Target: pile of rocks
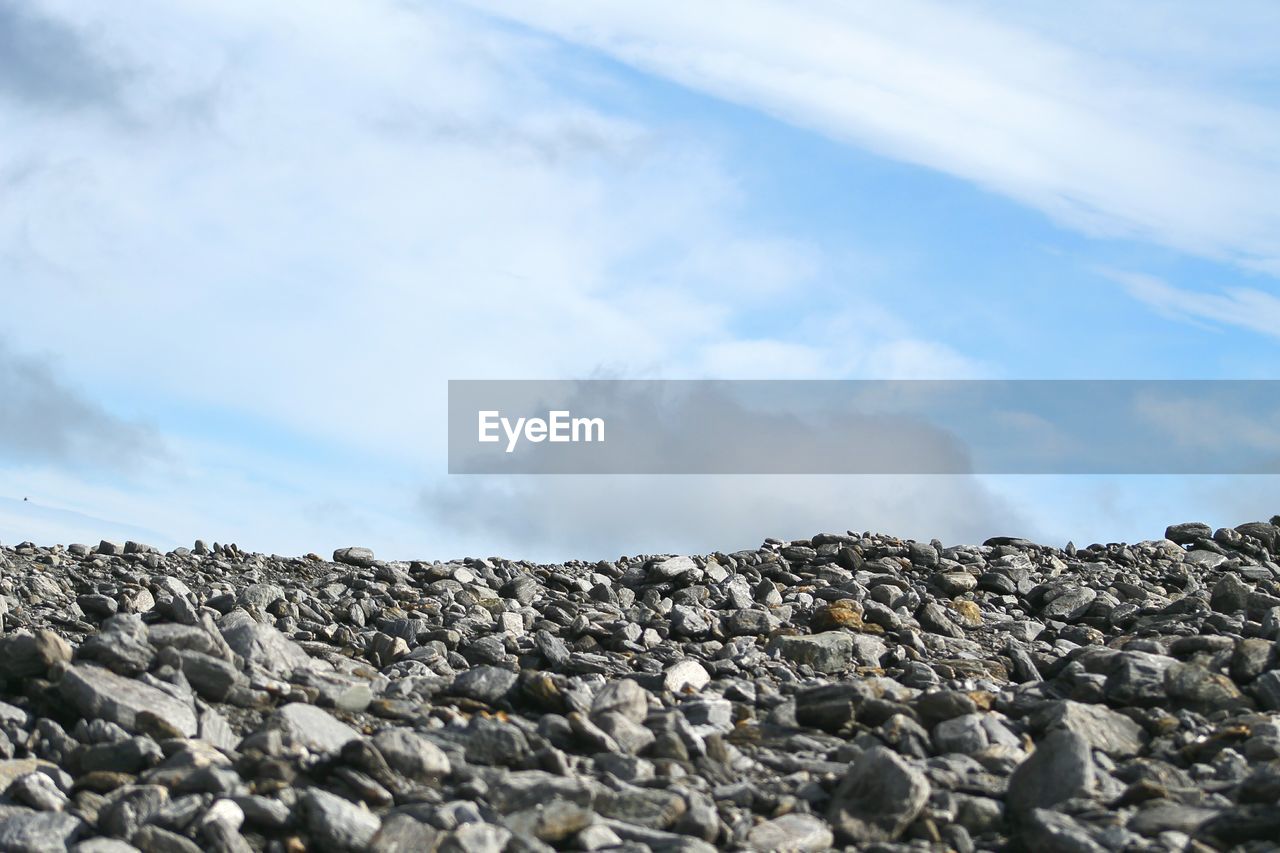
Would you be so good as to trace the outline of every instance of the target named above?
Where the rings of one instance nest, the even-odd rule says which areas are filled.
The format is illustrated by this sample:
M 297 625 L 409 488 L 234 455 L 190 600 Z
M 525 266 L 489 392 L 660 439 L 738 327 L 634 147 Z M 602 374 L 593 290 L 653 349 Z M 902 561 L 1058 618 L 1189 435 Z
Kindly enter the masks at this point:
M 1175 524 L 1159 541 L 1059 549 L 1008 537 L 954 548 L 869 534 L 822 535 L 734 553 L 543 565 L 494 558 L 441 562 L 384 562 L 362 547 L 297 559 L 244 553 L 231 545 L 158 552 L 140 543 L 0 548 L 0 851 L 453 851 L 822 849 L 1099 851 L 1273 849 L 1280 836 L 1280 517 L 1215 532 L 1203 524 Z

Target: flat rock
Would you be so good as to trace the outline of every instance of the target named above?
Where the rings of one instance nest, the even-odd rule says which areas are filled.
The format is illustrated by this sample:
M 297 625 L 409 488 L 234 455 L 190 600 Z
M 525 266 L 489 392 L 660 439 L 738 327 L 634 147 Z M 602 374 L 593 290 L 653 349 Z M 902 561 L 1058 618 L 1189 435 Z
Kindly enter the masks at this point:
M 159 689 L 93 664 L 79 664 L 68 667 L 59 684 L 60 693 L 87 719 L 100 718 L 117 724 L 131 732 L 190 737 L 197 734 L 197 714 L 192 706 Z
M 359 733 L 324 710 L 304 703 L 295 702 L 279 707 L 266 722 L 266 728 L 277 730 L 288 740 L 317 753 L 334 754 L 339 753 L 344 745 L 361 737 Z

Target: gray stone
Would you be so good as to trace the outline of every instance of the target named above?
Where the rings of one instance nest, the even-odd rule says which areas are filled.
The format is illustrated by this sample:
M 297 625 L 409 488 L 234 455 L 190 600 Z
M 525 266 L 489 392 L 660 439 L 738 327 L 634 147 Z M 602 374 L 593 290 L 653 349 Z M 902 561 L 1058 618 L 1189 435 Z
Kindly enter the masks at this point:
M 87 719 L 100 718 L 116 723 L 131 732 L 190 737 L 197 733 L 197 718 L 192 706 L 159 689 L 92 664 L 81 664 L 68 667 L 59 684 L 61 694 Z
M 1022 837 L 1027 849 L 1052 853 L 1106 853 L 1107 848 L 1093 840 L 1084 826 L 1078 821 L 1068 815 L 1062 814 L 1044 809 L 1033 809 L 1028 817 L 1022 832 Z
M 374 745 L 393 769 L 411 779 L 426 783 L 433 782 L 449 775 L 451 766 L 448 756 L 437 746 L 414 731 L 402 728 L 385 728 L 372 738 Z
M 1068 729 L 1055 729 L 1039 742 L 1031 755 L 1017 767 L 1010 779 L 1006 803 L 1011 812 L 1018 817 L 1025 818 L 1036 808 L 1051 808 L 1071 798 L 1092 796 L 1097 790 L 1097 774 L 1088 742 Z
M 596 800 L 595 809 L 602 816 L 625 822 L 631 825 L 660 830 L 669 829 L 687 809 L 686 801 L 677 793 L 663 790 L 628 786 L 616 791 L 610 791 Z
M 354 546 L 335 550 L 333 557 L 334 562 L 365 568 L 372 566 L 375 562 L 374 553 L 370 548 Z
M 295 669 L 311 666 L 311 659 L 303 649 L 272 626 L 258 623 L 245 610 L 233 610 L 221 619 L 219 626 L 222 635 L 229 647 L 248 664 L 259 667 L 269 673 L 282 677 L 288 677 Z
M 158 764 L 164 757 L 162 749 L 153 739 L 143 736 L 137 736 L 115 743 L 108 743 L 87 747 L 80 753 L 79 759 L 80 769 L 86 772 L 104 771 L 136 774 Z
M 1266 710 L 1275 711 L 1280 711 L 1280 670 L 1271 670 L 1258 677 L 1253 683 L 1252 688 L 1260 706 Z
M 47 629 L 42 629 L 33 633 L 25 632 L 10 634 L 0 638 L 0 678 L 19 679 L 34 676 L 44 676 L 55 666 L 71 660 L 72 650 L 69 644 L 57 634 Z
M 710 683 L 710 676 L 706 669 L 695 660 L 686 658 L 671 665 L 663 672 L 663 686 L 665 690 L 675 693 L 698 692 Z
M 830 631 L 811 635 L 778 636 L 771 642 L 769 648 L 791 663 L 807 665 L 819 672 L 832 673 L 844 670 L 853 665 L 858 651 L 852 634 L 840 631 Z
M 822 821 L 811 815 L 792 813 L 756 825 L 748 833 L 747 844 L 754 849 L 761 851 L 778 851 L 782 853 L 807 853 L 825 850 L 831 847 L 834 839 L 830 828 Z
M 360 734 L 324 710 L 304 703 L 295 702 L 284 705 L 274 712 L 266 723 L 267 728 L 280 731 L 286 740 L 304 747 L 313 752 L 325 754 L 337 754 L 347 742 L 361 738 Z
M 132 676 L 150 669 L 157 655 L 149 643 L 147 626 L 137 614 L 119 614 L 103 621 L 98 633 L 88 638 L 80 647 L 76 655 L 78 660 L 92 661 L 123 675 Z
M 318 788 L 308 788 L 298 796 L 298 803 L 306 828 L 324 850 L 343 851 L 365 851 L 382 824 L 380 819 L 366 808 Z
M 502 853 L 513 836 L 506 828 L 480 822 L 464 824 L 442 836 L 436 853 Z
M 1088 704 L 1067 700 L 1052 703 L 1037 711 L 1032 721 L 1037 728 L 1043 731 L 1066 729 L 1080 737 L 1092 748 L 1118 758 L 1132 757 L 1140 753 L 1148 738 L 1142 728 L 1131 719 L 1104 706 Z
M 8 788 L 6 794 L 12 798 L 39 811 L 51 812 L 62 811 L 68 802 L 68 798 L 57 786 L 50 775 L 37 771 L 18 777 Z
M 179 652 L 182 671 L 192 686 L 201 697 L 216 702 L 224 701 L 236 687 L 247 686 L 247 680 L 239 670 L 223 659 L 196 651 L 184 650 Z
M 15 853 L 60 853 L 86 828 L 79 818 L 63 812 L 31 812 L 26 814 L 17 814 L 0 821 L 0 850 Z
M 951 753 L 972 754 L 986 748 L 990 741 L 983 724 L 983 714 L 971 713 L 945 720 L 934 727 L 931 737 L 934 746 L 939 753 Z
M 79 842 L 67 849 L 72 853 L 139 853 L 138 848 L 123 841 L 104 837 L 98 837 Z
M 259 583 L 246 586 L 237 597 L 237 603 L 246 609 L 256 609 L 260 611 L 266 611 L 272 604 L 285 598 L 284 590 L 277 585 L 268 583 Z
M 1225 613 L 1232 613 L 1242 611 L 1247 608 L 1252 587 L 1244 583 L 1237 575 L 1227 574 L 1213 586 L 1210 603 L 1213 610 Z
M 202 848 L 193 841 L 180 834 L 156 825 L 148 825 L 141 828 L 131 836 L 131 842 L 139 848 L 144 853 L 202 853 Z
M 855 760 L 832 795 L 828 809 L 828 819 L 840 842 L 855 844 L 896 840 L 923 810 L 929 798 L 931 788 L 927 778 L 895 753 L 881 746 L 873 746 Z
M 224 651 L 229 651 L 219 635 L 217 639 L 201 626 L 173 623 L 160 623 L 149 626 L 148 642 L 157 649 L 172 648 L 181 651 L 189 650 L 220 658 L 228 657 Z
M 691 558 L 684 556 L 677 556 L 653 564 L 649 571 L 649 577 L 655 580 L 671 580 L 680 579 L 687 575 L 698 571 L 697 565 Z
M 634 679 L 620 679 L 604 686 L 593 698 L 591 712 L 593 718 L 606 713 L 617 713 L 635 722 L 642 722 L 648 714 L 649 704 L 649 695 Z
M 535 807 L 515 812 L 504 817 L 503 824 L 519 838 L 534 838 L 549 844 L 561 845 L 593 822 L 596 818 L 592 811 L 577 804 L 557 798 L 553 798 Z
M 492 705 L 503 700 L 515 685 L 517 678 L 516 672 L 493 666 L 477 666 L 458 674 L 450 687 L 450 692 L 455 695 Z
M 1090 587 L 1072 587 L 1064 590 L 1045 604 L 1039 614 L 1045 619 L 1057 619 L 1068 622 L 1074 622 L 1086 614 L 1097 597 L 1097 592 Z
M 1199 665 L 1179 662 L 1169 667 L 1165 674 L 1165 689 L 1167 694 L 1179 704 L 1201 713 L 1211 713 L 1215 711 L 1252 707 L 1252 703 L 1235 685 L 1228 677 L 1208 670 Z
M 945 608 L 932 601 L 926 601 L 917 612 L 916 617 L 922 628 L 932 633 L 957 639 L 962 639 L 965 635 L 963 628 L 956 624 Z
M 949 597 L 959 596 L 972 591 L 977 587 L 977 578 L 973 575 L 966 571 L 947 571 L 934 574 L 930 581 L 944 594 Z
M 368 847 L 369 853 L 409 853 L 409 851 L 428 851 L 436 849 L 441 831 L 406 814 L 391 814 L 383 820 L 378 831 L 371 840 Z
M 1188 522 L 1167 526 L 1165 533 L 1165 538 L 1176 543 L 1184 545 L 1194 544 L 1200 538 L 1209 539 L 1213 533 L 1212 528 L 1207 524 L 1199 522 Z
M 1165 675 L 1169 668 L 1177 662 L 1174 658 L 1137 651 L 1126 651 L 1119 654 L 1103 686 L 1108 701 L 1115 705 L 1153 706 L 1168 702 L 1168 697 L 1165 688 Z
M 618 712 L 608 712 L 593 717 L 592 721 L 606 734 L 610 737 L 620 750 L 627 754 L 633 755 L 638 754 L 655 741 L 655 735 L 641 724 Z

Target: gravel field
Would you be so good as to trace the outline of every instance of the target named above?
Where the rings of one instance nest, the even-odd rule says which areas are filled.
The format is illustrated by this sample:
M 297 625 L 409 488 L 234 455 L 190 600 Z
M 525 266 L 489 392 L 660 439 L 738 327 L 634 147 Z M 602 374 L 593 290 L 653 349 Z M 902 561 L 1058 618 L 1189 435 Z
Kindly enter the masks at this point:
M 384 563 L 365 547 L 290 559 L 204 543 L 163 554 L 141 543 L 0 547 L 0 851 L 515 851 L 890 850 L 1179 851 L 1280 848 L 1280 519 L 1217 530 L 1198 523 L 1175 524 L 1151 542 L 1057 548 L 1008 537 L 957 547 L 868 533 L 825 534 L 728 554 L 643 556 L 611 562 L 542 565 L 501 558 Z

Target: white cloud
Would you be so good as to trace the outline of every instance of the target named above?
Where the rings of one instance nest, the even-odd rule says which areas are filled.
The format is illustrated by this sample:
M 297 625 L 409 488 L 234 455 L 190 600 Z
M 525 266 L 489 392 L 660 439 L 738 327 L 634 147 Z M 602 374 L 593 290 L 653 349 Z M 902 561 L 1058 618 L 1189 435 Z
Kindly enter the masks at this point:
M 1270 336 L 1280 336 L 1280 298 L 1261 290 L 1241 287 L 1225 288 L 1216 293 L 1208 293 L 1175 287 L 1160 279 L 1150 275 L 1112 270 L 1102 270 L 1103 274 L 1120 284 L 1130 296 L 1148 305 L 1165 317 L 1193 322 L 1207 321 L 1216 324 L 1234 326 Z
M 1053 14 L 1013 13 L 1024 25 L 1011 27 L 987 15 L 993 4 L 959 5 L 923 0 L 892 3 L 770 0 L 721 0 L 707 3 L 540 0 L 470 0 L 471 5 L 599 50 L 651 73 L 892 157 L 945 172 L 1017 200 L 1087 233 L 1142 238 L 1184 251 L 1280 272 L 1280 112 L 1186 75 L 1148 72 L 1153 39 L 1136 35 L 1129 50 L 1112 34 L 1099 52 L 1088 28 L 1071 27 L 1072 40 L 1054 40 Z M 1252 6 L 1239 41 L 1252 45 L 1275 41 L 1280 21 Z M 1109 5 L 1094 18 L 1119 31 L 1128 13 L 1142 20 L 1141 4 Z M 1181 42 L 1190 57 L 1225 53 L 1226 42 Z M 1176 34 L 1195 29 L 1197 16 L 1181 3 L 1188 25 L 1180 29 L 1162 9 L 1161 22 Z
M 677 130 L 581 102 L 551 83 L 554 60 L 544 40 L 496 28 L 444 6 L 343 0 L 325 3 L 206 0 L 190 3 L 48 0 L 32 8 L 91 47 L 104 66 L 127 70 L 94 105 L 92 91 L 54 112 L 0 92 L 5 141 L 0 157 L 0 330 L 18 353 L 56 348 L 69 383 L 157 422 L 181 472 L 130 483 L 88 483 L 66 467 L 23 472 L 23 483 L 45 503 L 90 517 L 140 522 L 179 543 L 200 535 L 283 552 L 367 542 L 418 557 L 465 545 L 452 528 L 424 526 L 416 498 L 423 484 L 443 475 L 445 380 L 452 377 L 565 377 L 609 370 L 622 375 L 678 375 L 703 366 L 733 371 L 771 367 L 770 376 L 879 369 L 875 359 L 843 357 L 852 345 L 843 337 L 812 338 L 792 324 L 748 334 L 740 329 L 759 316 L 792 312 L 791 294 L 831 271 L 823 253 L 803 239 L 743 224 L 741 188 L 714 148 Z M 891 353 L 903 335 L 886 326 L 862 343 Z M 771 366 L 747 351 L 797 356 Z M 939 348 L 937 372 L 959 359 Z M 316 447 L 296 455 L 271 444 Z

